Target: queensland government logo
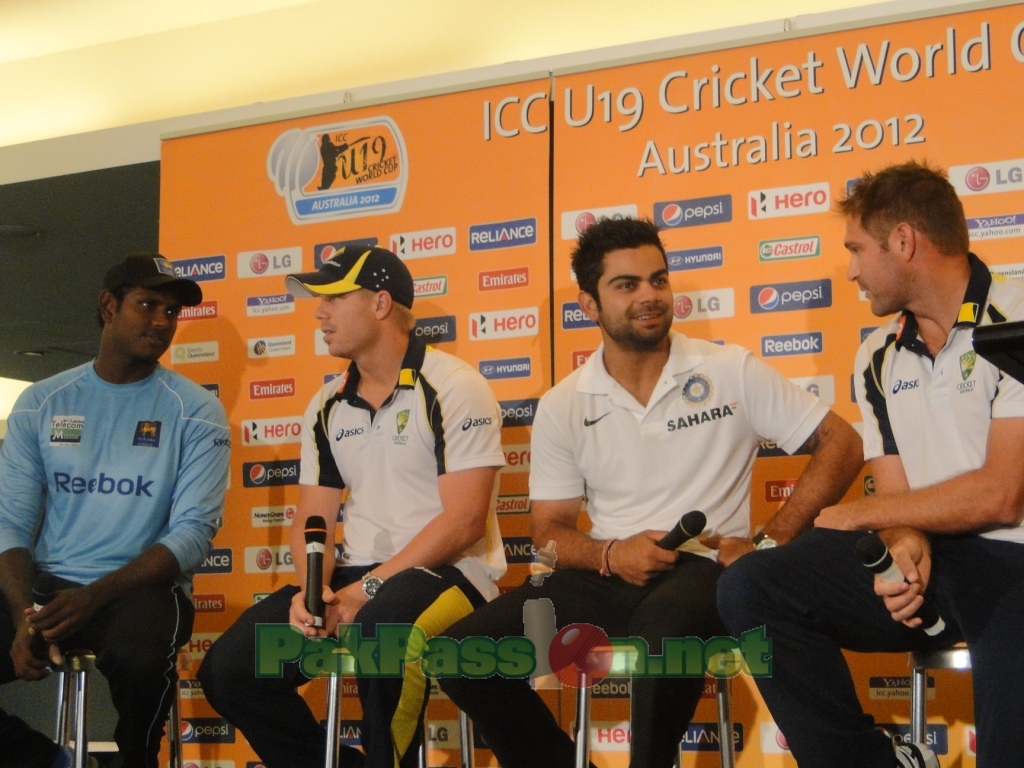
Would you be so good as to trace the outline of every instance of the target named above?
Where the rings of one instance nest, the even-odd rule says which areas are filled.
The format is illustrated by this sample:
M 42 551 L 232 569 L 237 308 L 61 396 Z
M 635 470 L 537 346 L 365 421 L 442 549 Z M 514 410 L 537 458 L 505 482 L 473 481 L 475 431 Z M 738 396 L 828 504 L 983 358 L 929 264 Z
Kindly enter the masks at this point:
M 408 162 L 404 139 L 396 123 L 390 117 L 381 116 L 286 131 L 275 140 L 267 159 L 267 172 L 285 203 L 293 223 L 302 224 L 393 212 L 401 210 L 408 179 Z

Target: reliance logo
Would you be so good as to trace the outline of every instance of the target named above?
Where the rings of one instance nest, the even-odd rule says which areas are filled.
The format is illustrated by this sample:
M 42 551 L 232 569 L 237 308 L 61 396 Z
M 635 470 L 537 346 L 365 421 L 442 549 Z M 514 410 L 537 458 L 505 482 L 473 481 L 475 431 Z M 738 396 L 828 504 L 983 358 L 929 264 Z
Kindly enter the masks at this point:
M 561 322 L 563 330 L 570 330 L 586 328 L 595 328 L 599 325 L 587 317 L 578 302 L 567 302 L 562 304 L 561 311 Z
M 175 274 L 178 278 L 187 278 L 197 282 L 225 279 L 225 255 L 216 255 L 172 262 Z
M 490 250 L 535 244 L 537 240 L 537 225 L 536 218 L 523 219 L 489 224 L 476 225 L 470 226 L 470 251 Z

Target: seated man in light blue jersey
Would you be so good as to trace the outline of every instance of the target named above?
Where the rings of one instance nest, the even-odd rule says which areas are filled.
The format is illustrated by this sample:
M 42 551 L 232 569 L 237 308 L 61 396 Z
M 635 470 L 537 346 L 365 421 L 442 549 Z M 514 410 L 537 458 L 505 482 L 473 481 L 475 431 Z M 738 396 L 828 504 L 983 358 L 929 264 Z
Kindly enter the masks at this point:
M 123 766 L 155 768 L 167 713 L 176 687 L 175 650 L 188 640 L 192 630 L 191 575 L 207 554 L 222 511 L 230 446 L 228 426 L 223 406 L 208 391 L 157 362 L 173 340 L 180 308 L 201 303 L 202 291 L 193 281 L 176 277 L 172 264 L 157 254 L 132 254 L 107 272 L 99 298 L 100 350 L 95 360 L 32 385 L 16 400 L 0 456 L 0 645 L 0 682 L 43 679 L 62 648 L 89 648 L 96 656 L 97 665 L 107 678 L 119 721 L 114 734 Z M 0 711 L 0 766 L 26 768 L 66 764 L 68 755 L 18 719 Z M 55 596 L 40 609 L 33 609 L 33 585 L 46 581 Z

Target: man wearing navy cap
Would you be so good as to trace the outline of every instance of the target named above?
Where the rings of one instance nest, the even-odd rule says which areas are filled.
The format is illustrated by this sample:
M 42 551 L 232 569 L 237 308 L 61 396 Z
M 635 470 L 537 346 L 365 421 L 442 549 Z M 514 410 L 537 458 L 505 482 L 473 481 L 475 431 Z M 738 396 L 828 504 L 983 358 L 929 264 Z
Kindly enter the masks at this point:
M 95 360 L 32 385 L 18 399 L 10 416 L 0 460 L 0 645 L 11 650 L 0 659 L 0 681 L 42 679 L 62 649 L 90 649 L 107 680 L 119 719 L 115 735 L 123 765 L 156 768 L 163 727 L 176 685 L 175 651 L 190 638 L 192 626 L 191 575 L 207 554 L 222 511 L 230 445 L 225 409 L 208 391 L 158 363 L 174 337 L 180 308 L 200 303 L 203 295 L 197 283 L 177 277 L 171 263 L 158 254 L 132 254 L 107 272 L 99 298 L 100 348 Z M 17 719 L 0 712 L 0 766 L 66 766 L 69 755 Z M 53 599 L 38 610 L 33 609 L 33 582 L 37 592 L 54 592 Z
M 414 335 L 412 276 L 394 253 L 378 247 L 348 246 L 325 262 L 319 271 L 287 276 L 285 285 L 294 296 L 319 298 L 316 317 L 331 355 L 352 361 L 346 373 L 323 387 L 306 408 L 302 441 L 298 513 L 291 527 L 291 550 L 299 585 L 306 585 L 304 531 L 306 519 L 315 514 L 326 521 L 327 541 L 332 543 L 344 490 L 342 555 L 337 562 L 333 546 L 326 547 L 324 569 L 325 626 L 319 630 L 307 608 L 304 586 L 287 586 L 251 608 L 209 649 L 198 675 L 210 703 L 242 732 L 268 768 L 299 768 L 324 764 L 325 732 L 295 689 L 307 681 L 296 663 L 286 664 L 281 678 L 254 677 L 257 625 L 288 622 L 307 635 L 332 635 L 339 624 L 360 624 L 363 638 L 374 638 L 379 624 L 415 624 L 429 638 L 498 594 L 494 583 L 506 570 L 495 510 L 497 470 L 505 463 L 500 440 L 501 412 L 484 378 L 465 362 L 425 345 Z M 410 768 L 417 765 L 427 687 L 419 666 L 408 664 L 403 678 L 357 678 L 364 717 L 360 736 L 365 755 L 343 746 L 341 765 Z

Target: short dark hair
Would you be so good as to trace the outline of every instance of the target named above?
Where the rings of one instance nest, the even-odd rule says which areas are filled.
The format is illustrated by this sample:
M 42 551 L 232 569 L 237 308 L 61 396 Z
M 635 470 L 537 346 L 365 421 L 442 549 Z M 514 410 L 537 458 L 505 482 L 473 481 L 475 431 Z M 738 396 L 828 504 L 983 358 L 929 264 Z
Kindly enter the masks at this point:
M 847 216 L 858 218 L 862 227 L 885 248 L 889 234 L 899 224 L 904 221 L 928 237 L 940 253 L 947 255 L 964 255 L 970 250 L 969 235 L 962 204 L 954 188 L 943 171 L 929 166 L 926 162 L 911 161 L 907 163 L 889 166 L 875 173 L 867 173 L 855 183 L 847 195 L 837 203 L 838 210 Z
M 599 303 L 597 287 L 604 270 L 604 256 L 613 250 L 638 248 L 643 245 L 654 245 L 666 260 L 665 249 L 660 237 L 658 228 L 648 219 L 626 218 L 618 219 L 602 218 L 583 232 L 577 239 L 577 243 L 571 255 L 571 264 L 580 290 L 589 294 Z

